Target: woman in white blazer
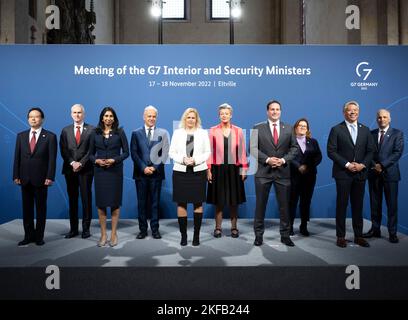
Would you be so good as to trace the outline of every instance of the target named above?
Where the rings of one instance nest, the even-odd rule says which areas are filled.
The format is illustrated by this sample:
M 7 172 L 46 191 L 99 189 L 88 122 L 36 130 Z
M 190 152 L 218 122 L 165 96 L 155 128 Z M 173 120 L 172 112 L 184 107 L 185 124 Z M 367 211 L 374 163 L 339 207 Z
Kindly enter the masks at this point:
M 192 202 L 194 209 L 194 227 L 193 246 L 199 246 L 199 234 L 202 220 L 203 208 L 202 204 L 206 198 L 206 176 L 207 164 L 206 162 L 210 155 L 210 144 L 207 131 L 201 128 L 201 122 L 198 111 L 193 108 L 187 108 L 184 112 L 180 122 L 179 129 L 175 130 L 172 137 L 169 153 L 170 158 L 174 161 L 173 174 L 173 201 L 177 203 L 177 212 L 181 238 L 180 245 L 184 246 L 187 245 L 187 204 Z

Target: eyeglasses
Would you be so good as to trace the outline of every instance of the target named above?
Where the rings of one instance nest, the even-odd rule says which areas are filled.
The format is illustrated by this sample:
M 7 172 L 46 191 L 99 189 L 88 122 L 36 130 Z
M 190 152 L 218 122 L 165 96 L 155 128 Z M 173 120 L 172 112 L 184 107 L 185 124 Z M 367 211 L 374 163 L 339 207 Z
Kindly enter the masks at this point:
M 296 127 L 302 128 L 306 128 L 307 130 L 307 126 L 305 125 L 299 125 Z

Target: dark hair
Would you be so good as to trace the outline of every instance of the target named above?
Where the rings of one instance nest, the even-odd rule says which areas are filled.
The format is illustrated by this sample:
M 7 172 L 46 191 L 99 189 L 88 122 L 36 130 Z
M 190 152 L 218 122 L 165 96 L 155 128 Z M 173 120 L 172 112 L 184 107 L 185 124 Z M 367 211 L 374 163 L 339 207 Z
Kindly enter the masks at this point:
M 38 111 L 41 115 L 41 118 L 44 119 L 44 113 L 41 109 L 37 107 L 34 107 L 30 109 L 29 110 L 27 114 L 27 119 L 29 116 L 30 112 L 34 111 Z
M 269 110 L 269 106 L 274 103 L 275 103 L 279 104 L 280 108 L 281 109 L 282 109 L 281 107 L 281 103 L 279 101 L 275 100 L 272 100 L 268 102 L 266 106 L 266 109 Z
M 293 128 L 295 135 L 296 133 L 296 129 L 299 125 L 299 124 L 301 121 L 306 122 L 307 126 L 307 130 L 306 135 L 307 138 L 311 138 L 311 134 L 310 127 L 308 120 L 306 118 L 302 118 L 298 120 L 297 120 L 294 125 Z
M 114 121 L 112 125 L 112 132 L 117 132 L 119 127 L 119 121 L 115 111 L 112 107 L 105 107 L 101 112 L 99 118 L 99 122 L 97 127 L 96 130 L 98 133 L 102 133 L 104 130 L 105 126 L 103 122 L 103 117 L 105 114 L 105 113 L 109 111 L 112 112 L 114 119 Z

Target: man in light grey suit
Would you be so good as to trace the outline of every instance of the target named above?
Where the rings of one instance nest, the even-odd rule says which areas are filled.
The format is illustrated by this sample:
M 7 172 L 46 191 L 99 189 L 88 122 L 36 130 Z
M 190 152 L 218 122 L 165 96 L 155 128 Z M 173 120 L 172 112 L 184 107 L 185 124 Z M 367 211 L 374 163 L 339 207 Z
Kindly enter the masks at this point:
M 92 194 L 93 166 L 89 159 L 90 139 L 94 127 L 84 122 L 85 112 L 84 107 L 79 104 L 74 104 L 71 109 L 71 116 L 74 123 L 63 128 L 60 138 L 60 147 L 61 155 L 64 161 L 62 172 L 65 176 L 69 201 L 70 231 L 64 238 L 72 238 L 78 235 L 78 205 L 79 193 L 81 198 L 83 212 L 82 227 L 82 238 L 90 238 L 90 226 L 92 215 Z
M 259 246 L 263 243 L 264 224 L 265 212 L 271 187 L 274 185 L 280 214 L 280 226 L 281 242 L 288 246 L 295 246 L 290 237 L 290 223 L 289 212 L 290 190 L 290 168 L 289 163 L 296 155 L 298 151 L 298 145 L 292 127 L 280 121 L 281 111 L 281 105 L 278 101 L 274 100 L 267 103 L 267 112 L 268 120 L 254 126 L 251 136 L 250 147 L 251 155 L 257 159 L 258 163 L 258 167 L 255 177 L 256 204 L 254 224 L 255 238 L 254 245 Z

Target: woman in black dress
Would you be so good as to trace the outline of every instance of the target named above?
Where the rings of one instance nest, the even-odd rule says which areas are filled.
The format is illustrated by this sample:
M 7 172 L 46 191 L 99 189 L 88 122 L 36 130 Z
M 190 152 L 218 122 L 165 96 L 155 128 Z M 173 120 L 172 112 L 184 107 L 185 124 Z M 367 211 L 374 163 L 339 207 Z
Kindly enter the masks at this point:
M 246 154 L 245 142 L 242 129 L 231 124 L 233 108 L 228 104 L 225 103 L 219 106 L 219 110 L 220 124 L 211 128 L 209 136 L 212 154 L 207 162 L 209 168 L 207 173 L 208 183 L 207 203 L 213 203 L 216 207 L 214 237 L 219 238 L 222 234 L 221 226 L 223 217 L 223 210 L 225 206 L 229 206 L 230 210 L 231 228 L 231 237 L 236 238 L 240 235 L 237 227 L 238 205 L 246 201 L 244 183 L 248 166 Z
M 123 162 L 129 155 L 129 150 L 127 138 L 122 128 L 119 128 L 119 121 L 113 108 L 109 107 L 105 107 L 102 111 L 99 118 L 99 123 L 93 135 L 90 150 L 90 158 L 94 166 L 95 196 L 101 230 L 101 237 L 98 246 L 103 247 L 108 243 L 106 229 L 107 209 L 109 206 L 111 210 L 112 228 L 109 244 L 112 247 L 117 245 L 118 239 L 116 231 L 122 202 L 123 178 Z
M 173 175 L 173 201 L 177 203 L 177 212 L 181 238 L 180 244 L 183 246 L 187 245 L 187 204 L 192 202 L 194 209 L 194 227 L 193 246 L 199 246 L 199 234 L 202 220 L 203 208 L 202 204 L 206 198 L 206 180 L 207 160 L 210 155 L 210 145 L 207 132 L 201 128 L 201 121 L 197 110 L 193 108 L 188 108 L 184 112 L 180 122 L 180 128 L 174 131 L 171 141 L 169 152 L 169 157 L 174 160 Z
M 294 235 L 293 226 L 299 200 L 300 200 L 299 206 L 301 219 L 300 232 L 303 236 L 309 236 L 307 226 L 310 216 L 310 207 L 316 181 L 317 170 L 316 168 L 320 163 L 322 159 L 322 155 L 317 140 L 311 137 L 309 122 L 304 118 L 297 120 L 294 126 L 294 130 L 299 148 L 298 155 L 290 162 L 291 174 L 291 187 L 290 210 L 291 225 L 290 230 L 291 235 Z

